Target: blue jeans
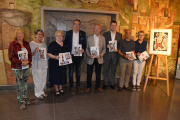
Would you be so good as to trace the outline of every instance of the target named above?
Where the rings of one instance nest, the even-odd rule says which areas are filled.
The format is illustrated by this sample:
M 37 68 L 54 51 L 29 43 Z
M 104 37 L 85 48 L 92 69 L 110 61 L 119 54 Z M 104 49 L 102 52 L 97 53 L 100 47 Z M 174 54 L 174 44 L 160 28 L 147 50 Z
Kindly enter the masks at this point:
M 77 57 L 72 55 L 72 59 L 73 63 L 71 64 L 69 64 L 69 80 L 70 88 L 73 88 L 73 77 L 74 69 L 75 67 L 76 77 L 76 87 L 79 87 L 80 85 L 80 77 L 81 67 L 82 59 L 79 59 L 78 55 Z

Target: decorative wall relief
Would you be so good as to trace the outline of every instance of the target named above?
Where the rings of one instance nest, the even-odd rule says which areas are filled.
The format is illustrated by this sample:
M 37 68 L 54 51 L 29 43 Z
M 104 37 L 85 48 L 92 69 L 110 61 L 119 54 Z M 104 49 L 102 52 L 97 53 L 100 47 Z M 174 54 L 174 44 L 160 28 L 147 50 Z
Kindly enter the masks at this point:
M 30 37 L 30 30 L 28 26 L 27 25 L 30 19 L 29 18 L 23 11 L 12 9 L 0 9 L 0 45 L 0 52 L 1 52 L 0 56 L 1 60 L 0 65 L 0 76 L 2 76 L 0 79 L 0 85 L 11 85 L 16 84 L 16 81 L 13 70 L 11 68 L 10 62 L 8 56 L 8 52 L 9 42 L 13 41 L 14 39 L 14 33 L 17 28 L 20 27 L 25 31 L 27 38 L 26 36 L 26 41 L 29 42 L 30 42 L 29 35 Z M 32 77 L 30 72 L 29 81 L 27 82 L 32 83 L 33 83 Z
M 29 21 L 29 17 L 23 12 L 19 10 L 4 9 L 0 9 L 0 20 L 4 21 L 10 25 L 14 26 L 19 27 L 27 25 L 28 21 Z

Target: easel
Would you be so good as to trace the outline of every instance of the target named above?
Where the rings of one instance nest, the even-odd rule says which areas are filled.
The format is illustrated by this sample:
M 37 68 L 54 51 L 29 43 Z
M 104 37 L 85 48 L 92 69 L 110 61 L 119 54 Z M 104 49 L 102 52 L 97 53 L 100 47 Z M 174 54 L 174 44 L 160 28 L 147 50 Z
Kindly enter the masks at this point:
M 163 56 L 161 55 L 157 55 L 157 61 L 156 70 L 156 74 L 153 78 L 153 76 L 148 76 L 150 75 L 151 65 L 152 67 L 152 62 L 154 55 L 153 56 L 152 54 L 151 59 L 149 66 L 148 73 L 146 78 L 144 87 L 143 92 L 145 92 L 148 80 L 148 78 L 154 79 L 154 85 L 157 79 L 158 80 L 166 80 L 167 82 L 167 96 L 169 96 L 169 82 L 168 67 L 167 60 L 167 56 L 165 56 L 166 66 L 166 78 L 160 78 L 159 75 L 159 70 L 160 60 L 160 56 Z

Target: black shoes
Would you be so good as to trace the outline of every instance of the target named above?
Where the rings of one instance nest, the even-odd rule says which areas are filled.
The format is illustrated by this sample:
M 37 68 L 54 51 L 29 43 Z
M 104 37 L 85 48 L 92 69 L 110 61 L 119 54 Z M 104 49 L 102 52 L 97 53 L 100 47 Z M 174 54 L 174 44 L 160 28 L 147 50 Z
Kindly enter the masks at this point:
M 124 87 L 124 89 L 131 92 L 133 90 L 128 87 Z M 119 87 L 117 91 L 119 92 L 122 91 L 123 87 Z
M 119 92 L 123 90 L 123 87 L 118 87 L 117 91 Z
M 110 85 L 110 88 L 114 90 L 115 90 L 115 86 L 114 85 Z
M 107 89 L 107 87 L 109 86 L 105 85 L 101 88 L 103 89 Z
M 133 90 L 128 87 L 124 87 L 124 89 L 131 92 Z
M 105 90 L 106 88 L 107 90 L 108 85 L 105 85 L 101 88 Z M 110 85 L 110 88 L 114 90 L 115 88 L 115 86 L 114 85 Z

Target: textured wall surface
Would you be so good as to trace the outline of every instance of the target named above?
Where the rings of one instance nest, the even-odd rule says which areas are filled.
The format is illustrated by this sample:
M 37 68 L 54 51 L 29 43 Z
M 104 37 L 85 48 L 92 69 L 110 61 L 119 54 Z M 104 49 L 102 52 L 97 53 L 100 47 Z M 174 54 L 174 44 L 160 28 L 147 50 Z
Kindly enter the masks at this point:
M 7 69 L 1 69 L 1 73 L 2 72 L 8 73 L 8 75 L 13 75 L 12 69 L 9 69 L 9 61 L 4 59 L 6 55 L 7 57 L 7 52 L 4 52 L 7 50 L 9 42 L 13 40 L 12 34 L 19 24 L 25 31 L 27 35 L 27 41 L 31 42 L 30 41 L 34 39 L 33 31 L 36 29 L 41 28 L 41 7 L 43 6 L 50 7 L 63 8 L 86 9 L 98 10 L 117 11 L 119 12 L 119 20 L 118 22 L 120 25 L 118 29 L 124 36 L 124 29 L 132 29 L 133 39 L 136 40 L 137 38 L 137 32 L 140 30 L 144 30 L 146 34 L 145 40 L 149 42 L 150 38 L 149 33 L 150 35 L 150 29 L 156 28 L 157 29 L 172 29 L 173 33 L 172 38 L 172 51 L 171 56 L 168 57 L 169 73 L 170 75 L 174 76 L 177 56 L 177 49 L 179 42 L 179 36 L 180 14 L 180 0 L 0 0 L 0 9 L 7 9 L 7 12 L 12 13 L 13 9 L 14 11 L 18 10 L 20 14 L 21 12 L 22 17 L 19 17 L 19 14 L 8 21 L 4 19 L 0 18 L 0 50 L 4 53 L 0 56 L 3 61 L 2 65 Z M 63 22 L 58 22 L 57 28 L 62 29 L 65 31 L 71 28 L 72 25 L 66 26 L 63 25 L 64 21 L 58 19 Z M 165 73 L 165 69 L 164 65 L 165 65 L 164 57 L 163 56 L 160 68 L 160 72 L 163 76 Z M 86 31 L 87 28 L 82 24 L 82 29 Z M 116 77 L 118 77 L 119 73 L 119 69 L 117 69 Z M 56 31 L 56 27 L 51 26 L 53 30 L 51 31 Z M 9 77 L 5 73 L 5 77 L 0 79 L 3 79 Z M 51 14 L 52 19 L 57 18 Z M 8 18 L 10 14 L 5 14 Z M 105 30 L 109 29 L 107 25 Z M 15 84 L 11 83 L 5 82 L 9 84 Z M 3 14 L 0 12 L 0 16 Z M 104 26 L 103 30 L 105 29 Z M 50 36 L 49 34 L 46 35 Z M 89 35 L 90 31 L 88 34 Z

